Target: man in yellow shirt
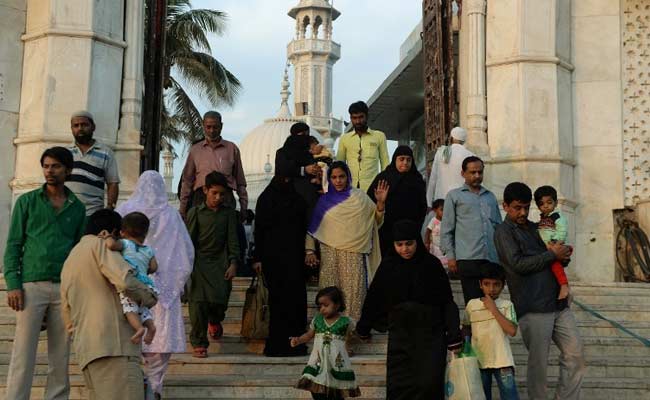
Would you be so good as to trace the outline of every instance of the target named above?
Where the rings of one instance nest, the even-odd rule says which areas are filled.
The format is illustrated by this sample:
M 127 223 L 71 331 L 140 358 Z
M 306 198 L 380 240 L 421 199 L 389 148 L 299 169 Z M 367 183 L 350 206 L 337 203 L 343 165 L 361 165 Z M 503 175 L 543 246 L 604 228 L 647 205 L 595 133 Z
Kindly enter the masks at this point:
M 390 161 L 388 154 L 386 138 L 385 134 L 381 131 L 369 129 L 367 124 L 368 114 L 368 107 L 364 102 L 360 101 L 350 105 L 349 110 L 351 122 L 354 128 L 354 132 L 349 132 L 341 136 L 336 157 L 338 160 L 346 162 L 350 169 L 352 175 L 353 187 L 366 191 L 378 173 L 387 167 Z

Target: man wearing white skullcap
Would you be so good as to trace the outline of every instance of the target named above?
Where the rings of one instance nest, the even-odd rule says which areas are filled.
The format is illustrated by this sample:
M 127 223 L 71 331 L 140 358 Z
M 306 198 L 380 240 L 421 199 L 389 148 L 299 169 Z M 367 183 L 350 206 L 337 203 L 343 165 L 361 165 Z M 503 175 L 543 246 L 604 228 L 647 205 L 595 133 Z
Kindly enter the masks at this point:
M 464 146 L 467 136 L 466 130 L 461 127 L 454 127 L 450 134 L 450 145 L 446 146 L 441 146 L 436 153 L 432 165 L 427 188 L 427 202 L 430 207 L 432 202 L 437 199 L 444 199 L 450 190 L 460 187 L 464 184 L 464 179 L 461 174 L 463 159 L 475 155 Z
M 119 176 L 117 164 L 112 150 L 107 146 L 96 141 L 93 137 L 95 129 L 95 123 L 93 115 L 89 111 L 82 110 L 74 112 L 71 116 L 71 130 L 76 144 L 69 148 L 74 158 L 74 167 L 72 173 L 65 184 L 86 207 L 86 212 L 88 216 L 103 208 L 115 208 L 119 192 Z

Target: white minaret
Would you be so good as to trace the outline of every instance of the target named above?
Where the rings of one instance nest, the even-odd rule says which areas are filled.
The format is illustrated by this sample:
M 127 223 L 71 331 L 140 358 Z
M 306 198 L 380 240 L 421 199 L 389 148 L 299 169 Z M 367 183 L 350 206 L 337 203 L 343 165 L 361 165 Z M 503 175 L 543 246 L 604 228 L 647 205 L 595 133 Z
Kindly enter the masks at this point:
M 288 45 L 287 51 L 288 59 L 294 67 L 294 115 L 318 131 L 325 137 L 337 138 L 343 132 L 343 121 L 332 117 L 332 90 L 333 66 L 340 57 L 340 45 L 332 40 L 332 22 L 340 16 L 340 12 L 334 8 L 328 0 L 300 0 L 299 4 L 290 10 L 288 15 L 296 20 L 296 31 L 295 38 Z

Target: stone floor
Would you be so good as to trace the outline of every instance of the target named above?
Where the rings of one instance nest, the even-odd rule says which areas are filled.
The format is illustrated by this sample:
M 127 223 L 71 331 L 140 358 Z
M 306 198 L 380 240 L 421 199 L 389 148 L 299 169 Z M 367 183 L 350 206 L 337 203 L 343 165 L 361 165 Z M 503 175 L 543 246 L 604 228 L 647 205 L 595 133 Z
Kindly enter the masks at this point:
M 188 353 L 175 355 L 172 359 L 166 382 L 164 399 L 291 399 L 310 398 L 309 393 L 292 388 L 306 362 L 306 357 L 282 358 L 267 358 L 261 355 L 264 342 L 256 340 L 248 341 L 238 335 L 245 292 L 249 281 L 243 278 L 236 278 L 225 323 L 225 335 L 220 342 L 211 343 L 208 359 L 195 359 Z M 650 349 L 614 328 L 607 322 L 596 319 L 573 305 L 584 340 L 589 369 L 583 387 L 582 398 L 592 400 L 625 400 L 650 399 Z M 645 337 L 650 337 L 650 285 L 632 284 L 574 284 L 574 293 L 578 300 Z M 385 399 L 385 367 L 386 335 L 375 335 L 371 343 L 356 343 L 353 361 L 364 399 Z M 15 319 L 14 312 L 7 307 L 4 281 L 0 281 L 0 398 L 4 398 L 5 384 L 12 345 Z M 39 345 L 38 363 L 32 392 L 32 399 L 42 399 L 47 370 L 46 341 L 43 335 Z M 512 340 L 521 398 L 526 400 L 525 389 L 526 352 L 519 335 Z M 73 356 L 70 367 L 72 387 L 71 399 L 85 399 L 86 395 L 83 381 Z M 553 347 L 548 371 L 551 386 L 555 384 L 558 374 L 558 351 Z M 462 309 L 462 297 L 459 284 L 453 283 L 454 296 Z M 309 290 L 310 300 L 315 294 L 315 290 Z M 310 306 L 310 316 L 316 310 Z M 187 308 L 184 312 L 187 323 Z

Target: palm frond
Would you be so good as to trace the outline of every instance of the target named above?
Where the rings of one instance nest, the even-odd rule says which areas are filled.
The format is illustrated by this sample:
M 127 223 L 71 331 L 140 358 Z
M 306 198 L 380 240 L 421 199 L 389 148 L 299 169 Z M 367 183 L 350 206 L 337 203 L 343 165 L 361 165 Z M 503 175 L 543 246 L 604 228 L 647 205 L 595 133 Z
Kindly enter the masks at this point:
M 188 143 L 192 142 L 203 137 L 202 121 L 202 117 L 191 99 L 180 84 L 176 80 L 172 78 L 172 84 L 166 95 L 172 112 L 175 119 L 173 123 L 175 123 L 177 130 L 183 136 L 174 138 L 179 141 L 182 140 Z
M 225 30 L 227 21 L 227 14 L 221 11 L 205 9 L 193 9 L 175 16 L 173 19 L 168 18 L 168 35 L 169 35 L 197 50 L 205 51 L 209 53 L 211 51 L 207 35 L 210 33 L 218 35 L 222 35 Z
M 174 61 L 176 69 L 183 78 L 196 92 L 208 100 L 212 105 L 217 106 L 223 103 L 232 105 L 241 87 L 240 81 L 217 60 L 209 54 L 193 51 L 177 54 Z
M 191 8 L 191 0 L 167 0 L 167 19 L 168 21 L 185 12 Z
M 203 137 L 202 118 L 190 96 L 186 88 L 206 100 L 213 106 L 224 104 L 232 105 L 241 88 L 241 82 L 213 56 L 208 38 L 209 34 L 221 35 L 225 31 L 228 18 L 226 13 L 220 11 L 207 9 L 192 9 L 191 0 L 168 0 L 166 25 L 167 31 L 165 50 L 165 98 L 161 119 L 161 144 L 166 148 L 173 148 L 172 143 L 184 142 L 189 144 Z M 172 74 L 176 75 L 184 82 L 182 86 Z

